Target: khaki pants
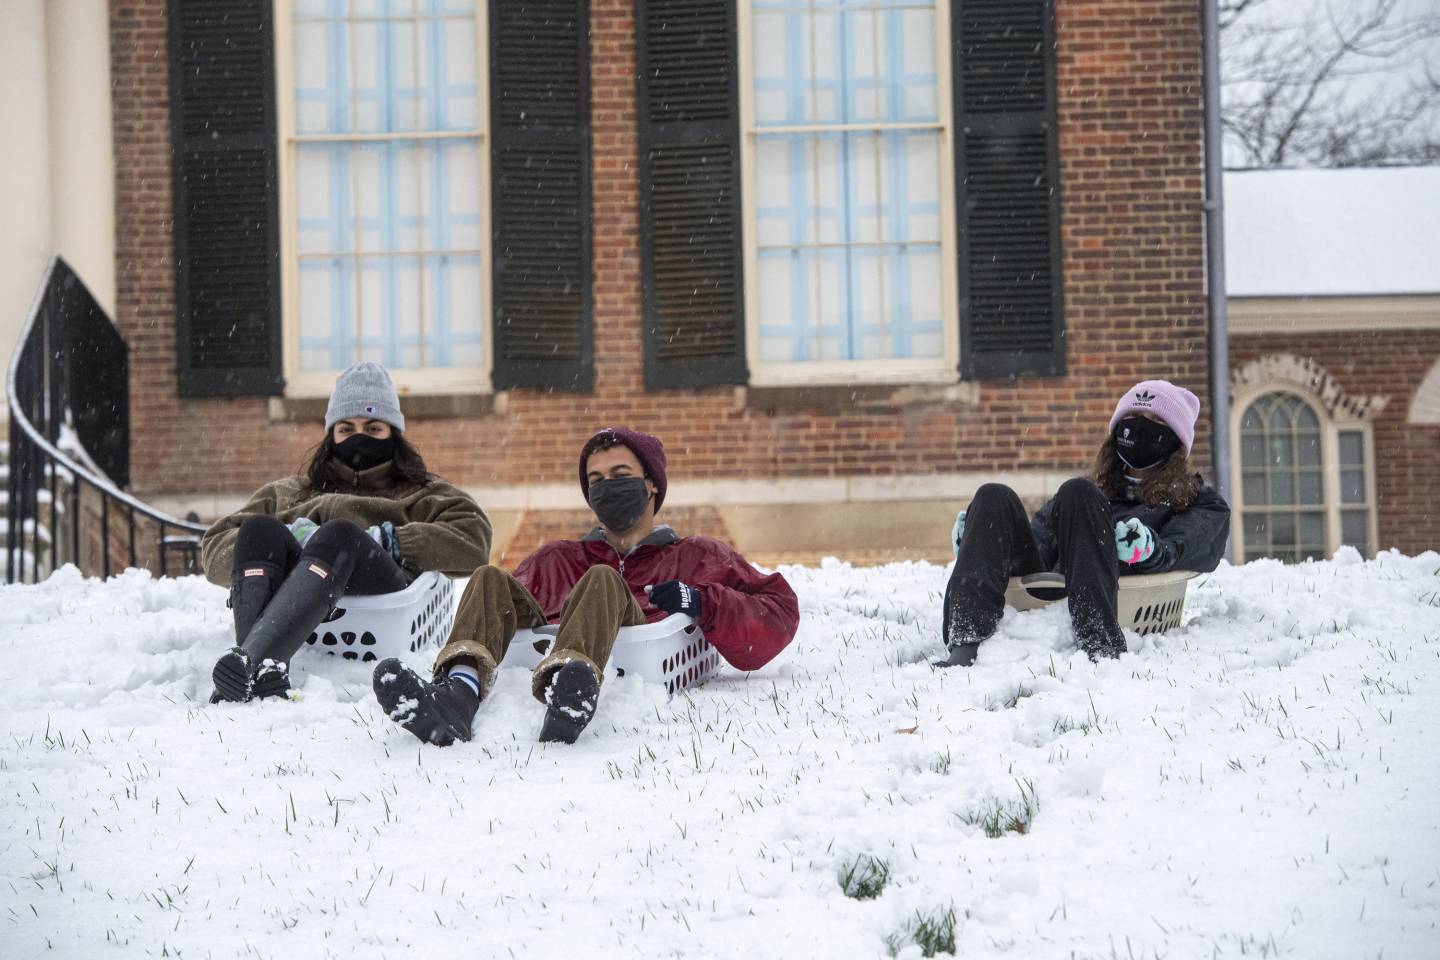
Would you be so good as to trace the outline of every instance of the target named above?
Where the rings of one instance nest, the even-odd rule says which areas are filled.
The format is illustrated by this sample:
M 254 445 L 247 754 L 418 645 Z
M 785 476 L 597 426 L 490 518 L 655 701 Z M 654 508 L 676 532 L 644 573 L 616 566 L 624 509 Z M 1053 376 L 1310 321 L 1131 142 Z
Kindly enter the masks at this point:
M 503 569 L 489 564 L 474 571 L 461 599 L 449 640 L 436 657 L 433 676 L 440 681 L 455 662 L 467 658 L 478 662 L 482 691 L 488 694 L 495 672 L 518 628 L 540 626 L 546 622 L 543 610 L 527 589 Z M 564 603 L 556 641 L 532 675 L 532 693 L 542 702 L 552 673 L 565 663 L 576 660 L 587 663 L 601 680 L 620 627 L 644 624 L 645 615 L 617 570 L 601 564 L 587 569 Z

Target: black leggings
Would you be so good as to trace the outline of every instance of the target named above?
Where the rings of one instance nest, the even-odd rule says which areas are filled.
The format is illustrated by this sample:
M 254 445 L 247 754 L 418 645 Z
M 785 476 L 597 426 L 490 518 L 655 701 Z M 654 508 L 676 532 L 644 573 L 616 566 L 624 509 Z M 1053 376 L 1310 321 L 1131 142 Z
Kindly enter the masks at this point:
M 1078 478 L 1065 482 L 1057 493 L 1051 515 L 1056 541 L 1047 556 L 1033 536 L 1029 516 L 1016 492 L 1001 484 L 985 484 L 978 489 L 967 511 L 957 560 L 947 587 L 943 614 L 946 645 L 983 641 L 994 633 L 1003 613 L 1009 577 L 1056 569 L 1064 575 L 1070 612 L 1076 638 L 1081 645 L 1124 641 L 1115 618 L 1119 568 L 1114 541 L 1114 524 L 1108 500 L 1092 482 Z
M 385 594 L 405 589 L 408 585 L 405 575 L 391 557 L 359 525 L 347 520 L 334 520 L 321 524 L 301 549 L 289 527 L 276 518 L 266 515 L 256 515 L 246 519 L 239 528 L 234 555 L 233 577 L 238 578 L 246 565 L 265 564 L 277 570 L 282 578 L 289 575 L 305 558 L 319 560 L 330 572 L 342 593 L 361 595 Z

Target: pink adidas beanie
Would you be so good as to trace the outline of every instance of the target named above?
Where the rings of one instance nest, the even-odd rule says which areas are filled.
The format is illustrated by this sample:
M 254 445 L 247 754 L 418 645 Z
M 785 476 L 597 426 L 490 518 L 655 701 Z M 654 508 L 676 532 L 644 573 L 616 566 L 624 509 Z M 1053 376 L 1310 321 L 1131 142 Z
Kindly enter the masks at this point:
M 1164 380 L 1146 380 L 1135 385 L 1121 398 L 1109 423 L 1108 432 L 1113 432 L 1117 423 L 1125 417 L 1137 413 L 1151 413 L 1161 418 L 1175 433 L 1183 445 L 1187 454 L 1191 451 L 1200 405 L 1198 397 L 1189 390 Z

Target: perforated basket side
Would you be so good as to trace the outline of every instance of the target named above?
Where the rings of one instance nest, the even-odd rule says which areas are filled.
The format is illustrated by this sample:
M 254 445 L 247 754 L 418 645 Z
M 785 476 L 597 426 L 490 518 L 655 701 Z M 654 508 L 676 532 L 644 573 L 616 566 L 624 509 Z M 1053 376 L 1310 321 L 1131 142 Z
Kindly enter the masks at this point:
M 307 638 L 306 644 L 317 648 L 325 653 L 341 656 L 348 660 L 374 661 L 378 659 L 377 649 L 379 641 L 372 631 L 360 629 L 346 629 L 345 618 L 342 610 L 342 616 L 331 618 Z
M 1121 627 L 1133 630 L 1143 635 L 1160 632 L 1179 626 L 1182 620 L 1188 583 L 1196 574 L 1186 571 L 1177 571 L 1172 573 L 1121 577 L 1117 595 L 1117 618 Z M 1006 603 L 1018 611 L 1043 607 L 1054 601 L 1031 595 L 1019 576 L 1011 579 L 1007 587 Z
M 317 630 L 307 638 L 306 644 L 318 651 L 367 662 L 390 656 L 401 656 L 407 648 L 411 651 L 442 642 L 447 638 L 453 619 L 453 584 L 447 576 L 427 573 L 403 593 L 368 596 L 344 597 Z
M 1121 625 L 1142 635 L 1158 633 L 1179 626 L 1182 621 L 1187 584 L 1182 582 L 1132 601 L 1121 610 Z
M 649 682 L 664 684 L 669 693 L 702 683 L 721 669 L 722 659 L 691 620 L 677 615 L 666 620 L 620 629 L 606 671 L 616 676 L 638 676 Z M 523 628 L 517 631 L 500 666 L 521 666 L 532 670 L 550 648 L 555 639 L 555 627 L 551 625 L 537 629 Z
M 692 635 L 679 652 L 663 660 L 661 665 L 667 692 L 672 695 L 676 692 L 705 682 L 718 671 L 720 664 L 720 655 L 698 632 Z
M 454 585 L 448 577 L 440 577 L 425 599 L 424 604 L 410 623 L 409 636 L 409 645 L 412 652 L 429 647 L 442 645 L 448 637 L 454 618 L 453 601 Z

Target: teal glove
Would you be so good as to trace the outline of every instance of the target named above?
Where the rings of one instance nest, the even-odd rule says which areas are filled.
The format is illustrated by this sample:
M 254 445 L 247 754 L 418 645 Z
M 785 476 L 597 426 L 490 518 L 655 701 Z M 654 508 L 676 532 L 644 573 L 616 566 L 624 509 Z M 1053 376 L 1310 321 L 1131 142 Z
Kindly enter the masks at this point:
M 1115 528 L 1115 538 L 1117 553 L 1120 560 L 1129 565 L 1146 562 L 1154 552 L 1156 544 L 1154 533 L 1141 520 L 1132 517 L 1126 520 L 1117 522 Z
M 319 525 L 308 517 L 301 517 L 287 525 L 299 544 L 303 548 L 306 543 L 317 530 Z
M 957 560 L 958 556 L 959 545 L 964 531 L 966 515 L 967 511 L 961 510 L 957 515 L 953 529 L 951 538 L 952 542 L 952 552 Z

